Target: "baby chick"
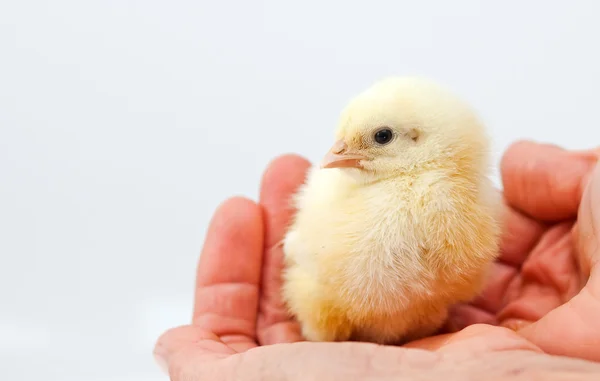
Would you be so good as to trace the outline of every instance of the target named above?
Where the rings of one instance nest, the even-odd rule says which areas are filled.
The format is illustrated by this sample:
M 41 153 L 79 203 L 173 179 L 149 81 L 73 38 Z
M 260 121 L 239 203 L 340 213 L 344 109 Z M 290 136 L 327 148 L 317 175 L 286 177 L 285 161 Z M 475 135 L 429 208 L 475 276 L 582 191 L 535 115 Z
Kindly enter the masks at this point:
M 321 167 L 312 169 L 294 199 L 297 212 L 283 241 L 285 260 L 283 299 L 301 325 L 304 338 L 313 341 L 366 341 L 384 344 L 397 344 L 431 335 L 443 325 L 451 305 L 470 300 L 480 292 L 488 269 L 498 252 L 500 199 L 488 177 L 489 145 L 485 129 L 469 106 L 442 87 L 426 79 L 395 77 L 381 80 L 353 99 L 343 111 L 336 132 L 337 140 L 325 157 Z

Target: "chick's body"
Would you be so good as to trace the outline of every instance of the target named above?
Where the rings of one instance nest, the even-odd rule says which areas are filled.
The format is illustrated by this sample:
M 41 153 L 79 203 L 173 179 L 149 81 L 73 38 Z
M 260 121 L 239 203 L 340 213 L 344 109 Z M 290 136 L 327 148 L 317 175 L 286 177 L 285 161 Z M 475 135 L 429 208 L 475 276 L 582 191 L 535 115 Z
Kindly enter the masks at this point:
M 487 175 L 487 139 L 482 127 L 468 107 L 443 89 L 428 81 L 411 78 L 392 78 L 378 83 L 353 100 L 343 113 L 337 132 L 338 141 L 324 168 L 313 169 L 295 199 L 298 211 L 284 241 L 285 262 L 283 296 L 288 307 L 301 324 L 304 337 L 314 341 L 335 341 L 356 340 L 383 343 L 399 343 L 433 334 L 445 322 L 449 305 L 472 299 L 480 292 L 489 264 L 496 258 L 498 234 L 498 197 Z

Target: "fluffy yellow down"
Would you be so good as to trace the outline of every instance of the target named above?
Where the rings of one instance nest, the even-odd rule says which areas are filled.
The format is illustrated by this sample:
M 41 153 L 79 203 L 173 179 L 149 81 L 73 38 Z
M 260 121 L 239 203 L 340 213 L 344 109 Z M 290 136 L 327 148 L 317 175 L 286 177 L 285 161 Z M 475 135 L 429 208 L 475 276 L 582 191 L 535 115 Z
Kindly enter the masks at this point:
M 351 150 L 367 157 L 360 168 L 314 168 L 309 172 L 306 182 L 295 196 L 296 215 L 284 240 L 285 263 L 283 297 L 290 311 L 300 323 L 304 337 L 312 341 L 338 341 L 355 340 L 382 343 L 400 343 L 433 334 L 445 321 L 449 306 L 475 297 L 481 290 L 489 265 L 496 257 L 498 250 L 500 204 L 497 193 L 488 177 L 488 138 L 482 125 L 470 107 L 442 87 L 426 79 L 393 77 L 378 82 L 351 101 L 341 115 L 336 134 Z M 394 140 L 382 146 L 372 141 L 373 132 L 385 125 L 394 131 Z

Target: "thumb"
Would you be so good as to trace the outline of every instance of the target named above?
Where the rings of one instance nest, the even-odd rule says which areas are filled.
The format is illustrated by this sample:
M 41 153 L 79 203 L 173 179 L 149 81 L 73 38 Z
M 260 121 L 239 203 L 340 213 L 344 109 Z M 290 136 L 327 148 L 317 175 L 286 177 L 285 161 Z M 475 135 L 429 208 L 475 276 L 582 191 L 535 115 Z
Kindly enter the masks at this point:
M 583 193 L 577 224 L 573 232 L 578 251 L 578 263 L 585 285 L 581 292 L 560 307 L 552 311 L 537 322 L 522 329 L 520 333 L 548 353 L 582 358 L 595 361 L 600 361 L 600 330 L 597 325 L 600 318 L 600 165 L 591 173 L 590 180 Z
M 579 211 L 575 240 L 578 250 L 579 258 L 579 266 L 584 277 L 589 279 L 586 286 L 593 295 L 600 301 L 600 165 L 597 165 L 590 178 L 591 178 L 584 191 L 581 204 Z

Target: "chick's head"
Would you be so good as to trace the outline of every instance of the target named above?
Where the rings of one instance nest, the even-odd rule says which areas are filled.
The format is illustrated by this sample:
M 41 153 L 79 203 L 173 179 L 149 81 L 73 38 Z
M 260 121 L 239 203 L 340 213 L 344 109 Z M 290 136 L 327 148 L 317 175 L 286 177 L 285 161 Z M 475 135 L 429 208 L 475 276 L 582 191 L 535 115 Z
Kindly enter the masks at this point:
M 478 118 L 468 105 L 456 96 L 430 80 L 411 77 L 392 77 L 379 81 L 353 99 L 342 112 L 336 132 L 336 141 L 322 162 L 322 168 L 337 168 L 365 178 L 391 177 L 405 173 L 413 173 L 445 166 L 452 166 L 462 170 L 478 171 L 485 170 L 488 146 L 486 133 Z

